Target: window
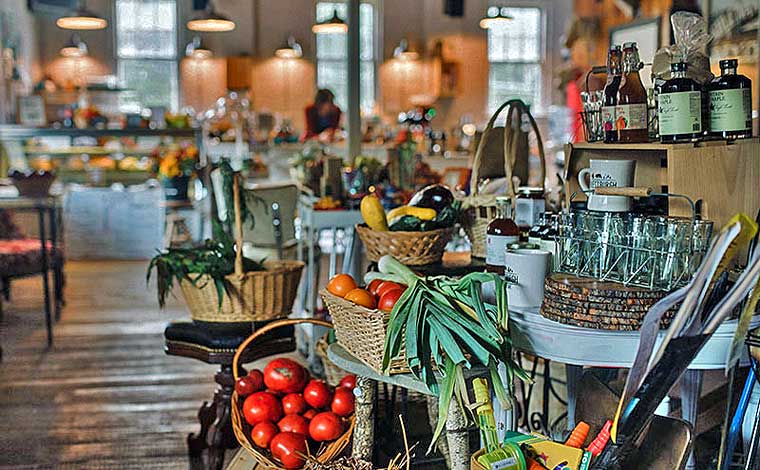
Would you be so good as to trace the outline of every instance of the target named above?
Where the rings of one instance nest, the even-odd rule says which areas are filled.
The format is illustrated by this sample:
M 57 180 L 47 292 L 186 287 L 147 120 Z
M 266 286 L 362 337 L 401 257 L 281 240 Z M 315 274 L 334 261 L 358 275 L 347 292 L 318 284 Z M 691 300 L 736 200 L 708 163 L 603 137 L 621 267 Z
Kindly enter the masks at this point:
M 120 103 L 123 108 L 154 106 L 163 106 L 169 109 L 176 109 L 178 101 L 177 32 L 177 9 L 175 0 L 115 0 L 116 20 L 116 44 L 117 66 L 119 78 L 132 93 L 125 94 Z
M 338 33 L 316 33 L 317 87 L 330 89 L 336 95 L 336 104 L 343 110 L 347 110 L 347 52 L 346 47 L 347 35 Z M 362 113 L 368 115 L 373 113 L 375 104 L 375 73 L 376 69 L 375 38 L 375 18 L 374 5 L 363 2 L 360 6 L 360 56 L 361 60 L 360 71 L 360 102 Z M 347 5 L 342 2 L 318 2 L 316 6 L 316 22 L 330 19 L 336 10 L 340 18 L 345 20 L 347 16 Z
M 488 58 L 490 67 L 489 72 L 488 105 L 489 113 L 495 112 L 499 105 L 510 99 L 520 99 L 530 105 L 533 114 L 543 114 L 543 82 L 542 71 L 543 49 L 543 26 L 541 9 L 533 7 L 511 7 L 502 10 L 515 19 L 505 27 L 492 28 L 488 30 Z

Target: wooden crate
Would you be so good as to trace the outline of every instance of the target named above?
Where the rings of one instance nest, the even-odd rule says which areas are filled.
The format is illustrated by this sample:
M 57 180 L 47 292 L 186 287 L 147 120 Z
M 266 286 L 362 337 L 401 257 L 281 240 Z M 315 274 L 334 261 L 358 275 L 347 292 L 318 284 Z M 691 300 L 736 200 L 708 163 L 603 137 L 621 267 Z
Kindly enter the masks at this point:
M 727 223 L 734 214 L 741 211 L 754 219 L 760 207 L 760 139 L 752 138 L 729 143 L 722 141 L 667 145 L 655 143 L 641 144 L 618 144 L 590 143 L 568 144 L 565 150 L 566 157 L 565 178 L 567 185 L 566 197 L 568 203 L 571 193 L 577 192 L 576 200 L 586 200 L 577 182 L 577 173 L 589 164 L 589 159 L 627 159 L 636 161 L 635 186 L 651 186 L 654 191 L 686 195 L 695 201 L 702 201 L 702 215 L 715 223 L 716 230 Z M 670 216 L 690 216 L 690 209 L 687 201 L 671 198 L 668 205 Z

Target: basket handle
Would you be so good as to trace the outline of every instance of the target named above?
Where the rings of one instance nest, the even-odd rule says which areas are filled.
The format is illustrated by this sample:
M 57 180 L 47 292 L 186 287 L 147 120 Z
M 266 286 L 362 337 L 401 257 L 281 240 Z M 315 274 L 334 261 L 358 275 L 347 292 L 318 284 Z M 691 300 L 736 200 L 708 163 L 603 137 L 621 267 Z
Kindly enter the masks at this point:
M 247 339 L 242 342 L 236 351 L 232 361 L 233 371 L 233 375 L 236 382 L 239 377 L 239 363 L 240 357 L 247 347 L 255 340 L 261 337 L 267 333 L 278 328 L 288 326 L 307 323 L 322 326 L 329 328 L 333 328 L 333 324 L 324 320 L 305 318 L 298 318 L 296 319 L 283 319 L 272 322 L 253 332 Z

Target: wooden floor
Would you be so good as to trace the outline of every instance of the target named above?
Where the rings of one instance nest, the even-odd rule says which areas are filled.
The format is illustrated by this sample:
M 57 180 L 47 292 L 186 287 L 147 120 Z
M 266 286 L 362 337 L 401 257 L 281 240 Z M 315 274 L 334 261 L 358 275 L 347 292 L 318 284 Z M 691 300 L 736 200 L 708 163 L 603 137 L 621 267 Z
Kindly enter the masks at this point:
M 5 305 L 5 317 L 0 324 L 0 344 L 3 348 L 3 361 L 0 365 L 0 469 L 178 469 L 187 467 L 185 440 L 187 434 L 197 430 L 196 413 L 201 402 L 210 398 L 214 389 L 213 379 L 214 367 L 188 359 L 166 356 L 163 351 L 163 328 L 169 320 L 186 316 L 184 308 L 175 300 L 162 312 L 158 311 L 154 291 L 145 285 L 145 262 L 72 262 L 67 265 L 66 307 L 55 329 L 55 346 L 46 351 L 41 295 L 41 281 L 38 277 L 13 283 L 11 303 Z

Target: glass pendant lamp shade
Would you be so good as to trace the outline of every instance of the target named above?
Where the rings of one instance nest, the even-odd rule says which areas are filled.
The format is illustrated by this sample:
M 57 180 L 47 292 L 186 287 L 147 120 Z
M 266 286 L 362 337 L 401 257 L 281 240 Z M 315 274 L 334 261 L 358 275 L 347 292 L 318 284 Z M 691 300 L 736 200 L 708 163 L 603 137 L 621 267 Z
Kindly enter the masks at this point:
M 514 18 L 507 13 L 507 8 L 503 7 L 501 8 L 493 6 L 488 8 L 486 16 L 481 19 L 479 24 L 482 29 L 489 29 L 502 27 L 511 22 Z
M 198 16 L 188 21 L 186 25 L 189 30 L 201 32 L 226 32 L 234 30 L 236 26 L 235 22 L 229 18 L 216 12 L 211 1 L 209 0 L 205 10 Z
M 328 20 L 316 23 L 312 27 L 312 31 L 315 33 L 346 33 L 348 30 L 348 25 L 338 16 L 338 12 L 336 8 L 332 17 Z

